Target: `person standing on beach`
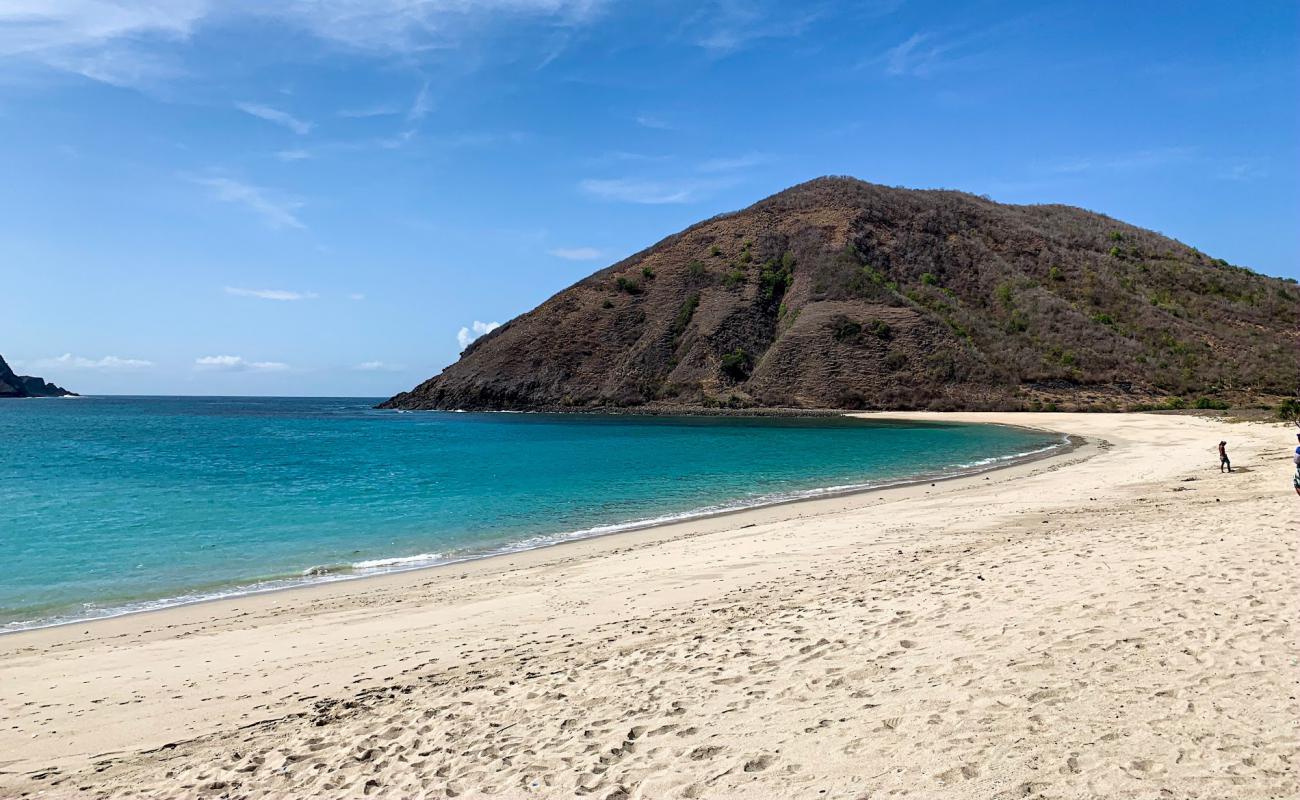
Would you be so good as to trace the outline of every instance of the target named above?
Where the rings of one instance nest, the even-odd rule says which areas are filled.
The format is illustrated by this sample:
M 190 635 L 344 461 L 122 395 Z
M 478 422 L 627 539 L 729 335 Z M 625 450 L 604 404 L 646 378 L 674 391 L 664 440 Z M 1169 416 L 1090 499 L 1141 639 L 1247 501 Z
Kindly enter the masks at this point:
M 1221 473 L 1225 471 L 1231 473 L 1232 469 L 1228 455 L 1226 451 L 1226 441 L 1221 441 L 1218 445 L 1218 451 L 1220 459 L 1220 469 Z

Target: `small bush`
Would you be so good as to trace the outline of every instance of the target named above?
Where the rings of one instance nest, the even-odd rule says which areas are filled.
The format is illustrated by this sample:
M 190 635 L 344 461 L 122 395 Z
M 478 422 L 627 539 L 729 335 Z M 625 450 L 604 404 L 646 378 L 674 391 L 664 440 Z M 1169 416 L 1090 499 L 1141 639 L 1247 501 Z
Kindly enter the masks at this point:
M 876 320 L 871 323 L 870 329 L 873 335 L 880 339 L 885 340 L 892 338 L 892 329 L 884 320 Z
M 607 299 L 602 302 L 602 308 L 609 309 L 614 307 L 613 302 Z
M 707 274 L 707 271 L 704 263 L 697 259 L 688 263 L 686 272 L 688 279 L 692 281 L 697 282 L 705 278 Z
M 645 279 L 651 279 L 655 278 L 655 271 L 647 266 L 642 268 L 642 274 Z
M 1013 302 L 1013 294 L 1011 285 L 1007 283 L 1003 283 L 996 288 L 995 294 L 1000 303 L 1009 308 Z
M 923 285 L 934 286 L 939 286 L 939 279 L 932 273 L 926 272 L 921 275 L 921 282 Z
M 1122 233 L 1118 231 L 1111 231 L 1108 237 L 1111 241 L 1118 242 L 1122 241 L 1124 237 Z
M 1279 403 L 1276 410 L 1278 418 L 1282 420 L 1300 420 L 1300 399 L 1288 398 Z
M 1200 409 L 1227 410 L 1231 406 L 1226 402 L 1207 397 L 1200 397 L 1195 402 L 1195 408 Z
M 619 275 L 616 280 L 616 286 L 618 290 L 631 295 L 635 295 L 641 293 L 642 289 L 641 285 L 636 281 Z
M 746 273 L 738 267 L 733 267 L 724 277 L 724 285 L 728 288 L 735 288 L 746 283 Z
M 712 257 L 719 257 L 723 255 L 721 248 L 715 244 L 710 248 L 709 255 Z
M 700 302 L 700 292 L 692 292 L 684 302 L 675 318 L 671 329 L 674 338 L 678 338 L 683 334 Z
M 831 320 L 829 325 L 834 339 L 841 342 L 854 339 L 862 333 L 862 325 L 843 315 L 838 315 Z
M 1054 265 L 1050 267 L 1048 275 L 1049 279 L 1053 281 L 1064 281 L 1064 275 L 1059 266 Z
M 739 381 L 747 378 L 752 367 L 752 357 L 742 348 L 738 348 L 732 352 L 723 355 L 721 362 L 722 372 L 732 378 Z
M 770 303 L 779 302 L 793 281 L 794 258 L 787 252 L 780 260 L 773 258 L 763 264 L 760 274 L 760 295 L 762 299 Z
M 1115 323 L 1112 317 L 1107 313 L 1095 313 L 1091 318 L 1093 322 L 1113 327 Z

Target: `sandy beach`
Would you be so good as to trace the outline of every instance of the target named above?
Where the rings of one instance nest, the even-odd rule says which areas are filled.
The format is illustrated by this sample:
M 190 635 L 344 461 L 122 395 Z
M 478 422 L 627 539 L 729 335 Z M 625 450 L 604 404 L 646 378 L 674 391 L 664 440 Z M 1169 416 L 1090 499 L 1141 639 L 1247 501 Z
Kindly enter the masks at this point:
M 655 798 L 746 797 L 855 798 L 1285 798 L 1300 793 L 1297 615 L 1300 610 L 1300 501 L 1290 486 L 1293 427 L 1168 415 L 966 413 L 885 415 L 1030 425 L 1085 437 L 1084 445 L 1066 454 L 969 478 L 764 508 L 452 566 L 200 604 L 0 637 L 0 797 L 534 797 Z M 1226 438 L 1237 473 L 1220 475 L 1213 445 Z

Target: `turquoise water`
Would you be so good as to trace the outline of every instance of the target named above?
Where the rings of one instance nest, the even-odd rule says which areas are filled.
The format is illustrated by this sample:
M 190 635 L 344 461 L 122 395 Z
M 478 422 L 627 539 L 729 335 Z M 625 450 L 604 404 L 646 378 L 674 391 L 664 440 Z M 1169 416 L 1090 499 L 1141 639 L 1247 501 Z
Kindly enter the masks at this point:
M 516 550 L 676 517 L 809 495 L 827 487 L 878 485 L 911 477 L 968 470 L 1062 443 L 1057 436 L 994 426 L 871 422 L 839 418 L 801 419 L 664 418 L 584 415 L 415 413 L 371 410 L 375 398 L 91 398 L 0 401 L 0 551 L 5 556 L 0 586 L 0 626 L 8 630 L 310 581 L 329 580 Z

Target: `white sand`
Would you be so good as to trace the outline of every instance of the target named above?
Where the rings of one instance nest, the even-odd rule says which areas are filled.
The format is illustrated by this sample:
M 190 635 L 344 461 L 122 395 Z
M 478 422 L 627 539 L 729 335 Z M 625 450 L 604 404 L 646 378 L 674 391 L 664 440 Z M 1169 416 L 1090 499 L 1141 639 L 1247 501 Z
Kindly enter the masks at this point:
M 1297 796 L 1297 687 L 1300 499 L 1290 488 L 1292 434 L 1281 427 L 1158 415 L 962 414 L 942 418 L 1030 424 L 1087 436 L 1091 443 L 1070 455 L 969 479 L 759 510 L 462 565 L 212 603 L 0 637 L 0 796 L 297 797 L 659 797 L 1262 798 Z M 1227 438 L 1238 474 L 1219 475 L 1213 444 Z

